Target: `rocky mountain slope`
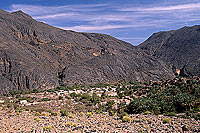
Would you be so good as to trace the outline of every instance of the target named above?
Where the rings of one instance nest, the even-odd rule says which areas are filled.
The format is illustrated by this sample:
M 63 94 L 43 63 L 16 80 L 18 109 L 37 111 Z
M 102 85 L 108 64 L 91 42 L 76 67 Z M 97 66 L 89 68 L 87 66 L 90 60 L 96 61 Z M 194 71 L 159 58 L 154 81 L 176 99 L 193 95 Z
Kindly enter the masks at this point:
M 135 81 L 154 80 L 158 80 L 162 78 L 169 78 L 173 77 L 172 71 L 161 61 L 154 57 L 148 55 L 139 48 L 125 42 L 112 37 L 108 35 L 91 33 L 80 33 L 72 31 L 63 30 L 46 24 L 41 22 L 36 21 L 30 16 L 20 11 L 10 13 L 0 10 L 0 90 L 1 94 L 7 93 L 9 89 L 24 90 L 22 89 L 28 90 L 35 89 L 56 87 L 59 83 L 72 84 L 78 83 L 81 84 L 87 84 L 105 82 L 113 82 L 121 80 L 131 80 Z
M 172 31 L 164 32 L 159 32 L 154 34 L 144 42 L 138 46 L 141 48 L 145 51 L 152 56 L 156 57 L 163 61 L 169 65 L 173 66 L 174 70 L 174 72 L 178 70 L 179 71 L 181 76 L 200 76 L 200 26 L 195 26 L 191 27 L 184 27 L 180 29 Z

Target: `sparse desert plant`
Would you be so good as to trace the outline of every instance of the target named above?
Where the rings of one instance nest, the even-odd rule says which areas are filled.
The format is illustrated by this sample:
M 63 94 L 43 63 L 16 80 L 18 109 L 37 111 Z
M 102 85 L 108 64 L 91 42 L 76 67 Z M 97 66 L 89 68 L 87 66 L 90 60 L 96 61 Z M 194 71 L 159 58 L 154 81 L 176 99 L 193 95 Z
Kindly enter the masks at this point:
M 35 116 L 37 116 L 41 115 L 38 111 L 37 113 L 36 111 Z
M 6 111 L 9 109 L 7 107 L 2 107 L 4 108 L 1 110 Z
M 72 124 L 74 125 L 72 126 L 77 127 L 77 124 L 75 123 Z
M 69 114 L 66 110 L 62 109 L 60 111 L 61 116 L 68 116 L 68 114 Z
M 25 108 L 24 107 L 25 111 L 29 111 L 29 108 Z
M 80 112 L 80 116 L 83 116 L 85 114 L 82 112 Z
M 104 112 L 102 113 L 105 115 L 108 113 Z
M 20 113 L 18 112 L 16 112 L 16 115 L 20 115 Z
M 123 122 L 130 122 L 131 121 L 130 117 L 126 116 L 125 115 L 122 119 Z
M 40 119 L 36 117 L 34 117 L 34 120 L 38 122 L 40 122 Z
M 170 113 L 166 113 L 165 115 L 170 116 L 176 116 L 176 113 L 174 112 L 168 112 Z
M 59 100 L 63 100 L 63 96 L 59 96 Z
M 45 127 L 44 128 L 45 131 L 50 130 L 53 128 L 49 125 Z
M 115 112 L 111 110 L 110 109 L 109 114 L 110 116 L 114 116 L 115 114 Z
M 73 116 L 71 115 L 69 115 L 69 118 L 73 118 Z
M 41 101 L 50 101 L 50 99 L 48 98 L 42 98 Z
M 57 116 L 57 112 L 50 112 L 51 116 Z
M 66 125 L 68 127 L 69 127 L 74 123 L 70 122 L 67 122 Z
M 41 116 L 47 116 L 47 113 L 43 112 L 42 111 Z
M 170 123 L 170 119 L 169 118 L 165 118 L 162 120 L 163 124 Z
M 149 111 L 145 111 L 144 114 L 147 114 L 145 115 L 150 114 L 152 113 Z
M 88 117 L 92 116 L 92 113 L 91 112 L 87 112 L 86 115 Z

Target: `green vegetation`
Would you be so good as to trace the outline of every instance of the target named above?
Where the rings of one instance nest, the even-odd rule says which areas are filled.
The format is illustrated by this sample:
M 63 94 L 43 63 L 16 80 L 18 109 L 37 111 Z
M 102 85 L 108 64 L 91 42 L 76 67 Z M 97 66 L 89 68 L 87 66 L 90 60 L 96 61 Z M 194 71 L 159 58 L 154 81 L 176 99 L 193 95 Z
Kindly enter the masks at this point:
M 162 120 L 163 124 L 170 123 L 170 119 L 169 118 L 165 118 Z
M 45 127 L 44 128 L 45 131 L 50 130 L 53 128 L 49 125 Z
M 68 116 L 68 114 L 69 114 L 66 110 L 62 109 L 60 111 L 61 116 Z
M 110 116 L 114 116 L 115 114 L 115 112 L 111 110 L 110 109 L 109 114 Z
M 63 97 L 61 96 L 59 96 L 59 100 L 63 100 Z
M 130 122 L 131 121 L 130 117 L 126 116 L 125 115 L 122 119 L 123 122 Z
M 126 111 L 129 113 L 141 113 L 146 111 L 150 111 L 154 113 L 155 114 L 160 114 L 174 112 L 185 112 L 189 110 L 195 110 L 198 106 L 200 103 L 200 82 L 197 80 L 189 79 L 185 82 L 181 79 L 177 79 L 175 80 L 171 80 L 169 84 L 164 88 L 162 87 L 158 84 L 148 88 L 150 90 L 146 93 L 146 97 L 140 97 L 136 98 L 127 106 Z
M 91 112 L 87 112 L 86 115 L 88 117 L 92 116 L 92 113 Z
M 48 98 L 42 98 L 41 101 L 50 101 L 50 99 Z
M 38 122 L 42 121 L 39 119 L 40 118 L 34 117 L 34 120 Z

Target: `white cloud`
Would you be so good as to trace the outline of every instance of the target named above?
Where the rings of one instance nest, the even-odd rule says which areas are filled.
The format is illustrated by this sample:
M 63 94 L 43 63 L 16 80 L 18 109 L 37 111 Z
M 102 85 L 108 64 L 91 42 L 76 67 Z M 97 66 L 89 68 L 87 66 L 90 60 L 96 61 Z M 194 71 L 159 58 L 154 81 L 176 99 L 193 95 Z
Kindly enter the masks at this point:
M 66 30 L 71 30 L 83 32 L 86 31 L 99 31 L 106 30 L 115 29 L 126 28 L 134 26 L 132 25 L 79 25 L 81 26 L 66 27 L 59 27 Z
M 160 3 L 149 5 L 141 5 L 135 6 L 128 3 L 120 4 L 122 5 L 117 5 L 117 3 L 113 3 L 112 5 L 106 4 L 71 5 L 55 6 L 49 6 L 27 5 L 23 5 L 15 4 L 10 7 L 10 12 L 18 10 L 21 10 L 30 15 L 36 20 L 43 21 L 51 25 L 62 28 L 62 29 L 78 31 L 83 32 L 101 32 L 105 33 L 112 30 L 119 29 L 123 32 L 125 30 L 131 32 L 131 30 L 144 29 L 153 28 L 157 28 L 163 29 L 166 27 L 174 27 L 178 25 L 178 27 L 187 24 L 191 24 L 192 22 L 196 22 L 200 21 L 200 3 L 193 3 L 189 1 L 184 1 L 184 4 L 176 3 L 171 1 L 164 4 L 160 2 Z M 120 39 L 127 40 L 142 40 L 145 38 L 138 38 L 124 37 Z
M 195 10 L 200 8 L 200 3 L 193 3 L 191 4 L 184 4 L 180 5 L 168 6 L 160 6 L 152 7 L 148 8 L 150 7 L 145 8 L 143 7 L 139 8 L 135 7 L 131 8 L 133 7 L 129 8 L 122 8 L 118 10 L 123 11 L 167 11 L 182 10 Z
M 35 16 L 34 19 L 54 19 L 66 17 L 71 17 L 76 15 L 80 15 L 79 14 L 73 13 L 60 13 L 56 14 L 49 15 L 39 16 Z

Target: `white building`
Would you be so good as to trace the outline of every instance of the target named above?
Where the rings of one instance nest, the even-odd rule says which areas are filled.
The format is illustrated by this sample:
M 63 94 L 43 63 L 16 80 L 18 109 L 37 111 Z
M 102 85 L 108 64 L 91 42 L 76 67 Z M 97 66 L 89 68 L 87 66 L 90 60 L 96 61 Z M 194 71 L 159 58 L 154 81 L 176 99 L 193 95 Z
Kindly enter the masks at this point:
M 28 103 L 27 100 L 22 100 L 21 99 L 20 104 L 22 104 L 24 105 Z
M 0 100 L 0 103 L 4 103 L 4 100 Z

